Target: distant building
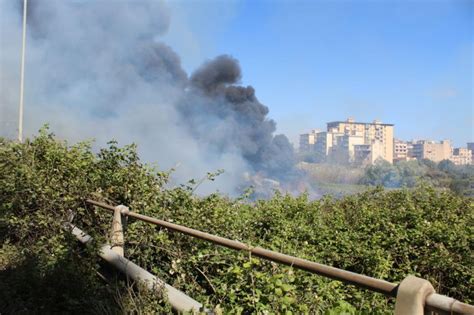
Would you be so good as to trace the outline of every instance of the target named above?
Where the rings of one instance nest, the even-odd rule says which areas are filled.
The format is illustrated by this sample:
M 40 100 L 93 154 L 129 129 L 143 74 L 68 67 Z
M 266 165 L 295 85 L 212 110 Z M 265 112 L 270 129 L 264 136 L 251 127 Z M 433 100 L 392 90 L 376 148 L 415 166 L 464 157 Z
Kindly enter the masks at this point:
M 412 160 L 416 159 L 414 155 L 414 150 L 413 150 L 415 142 L 417 141 L 408 141 L 407 144 L 407 160 Z
M 333 147 L 337 144 L 337 138 L 343 134 L 337 134 L 326 132 L 321 132 L 317 134 L 315 148 L 315 154 L 317 158 L 317 161 L 320 162 L 326 161 L 328 157 L 331 153 L 333 151 Z
M 474 164 L 474 142 L 471 142 L 467 143 L 467 149 L 470 150 L 471 150 L 471 163 Z
M 414 143 L 416 143 L 416 141 L 403 141 L 398 139 L 394 139 L 394 150 L 393 148 L 394 155 L 393 160 L 394 162 L 415 160 L 413 159 L 415 159 L 414 155 L 413 150 Z
M 378 141 L 371 144 L 359 144 L 354 146 L 354 150 L 355 160 L 361 164 L 373 164 L 376 160 L 380 158 L 385 159 L 383 158 L 384 152 L 384 147 L 383 143 Z
M 319 131 L 320 130 L 314 129 L 309 133 L 300 135 L 299 150 L 301 152 L 314 152 L 316 140 L 316 136 Z
M 391 163 L 393 160 L 393 124 L 384 124 L 379 121 L 375 121 L 371 123 L 356 122 L 351 117 L 345 121 L 337 121 L 327 123 L 327 131 L 323 132 L 312 131 L 311 133 L 300 135 L 300 151 L 313 152 L 318 161 L 333 161 L 339 163 L 373 163 L 376 159 L 381 158 Z
M 327 123 L 327 131 L 313 130 L 309 133 L 300 135 L 300 152 L 308 152 L 312 154 L 313 161 L 322 162 L 326 161 L 338 163 L 372 164 L 378 159 L 382 159 L 391 163 L 401 161 L 417 160 L 427 159 L 437 163 L 443 160 L 450 160 L 457 165 L 465 165 L 474 164 L 474 142 L 467 143 L 467 148 L 453 148 L 449 140 L 438 142 L 430 140 L 420 140 L 404 141 L 393 138 L 394 132 L 394 124 L 386 124 L 376 120 L 371 123 L 356 122 L 352 117 L 344 121 L 336 121 Z
M 446 159 L 451 159 L 452 151 L 452 147 L 449 140 L 444 140 L 439 143 L 429 140 L 421 140 L 413 143 L 413 154 L 412 152 L 413 157 L 420 160 L 424 159 L 428 159 L 435 162 L 439 162 Z
M 457 165 L 464 165 L 473 164 L 474 158 L 472 151 L 469 147 L 474 148 L 474 143 L 468 144 L 468 148 L 457 148 L 453 149 L 449 140 L 444 140 L 439 143 L 431 140 L 421 140 L 406 142 L 399 140 L 394 140 L 394 161 L 410 160 L 415 158 L 419 160 L 427 159 L 437 163 L 443 160 L 450 160 Z
M 355 146 L 360 145 L 365 145 L 364 138 L 365 137 L 358 135 L 357 136 L 344 134 L 336 137 L 336 142 L 331 149 L 330 156 L 331 160 L 335 162 L 341 163 L 354 162 L 356 161 L 355 152 Z
M 396 139 L 394 139 L 394 152 L 393 161 L 406 161 L 408 158 L 408 142 L 403 141 Z
M 466 148 L 456 148 L 452 150 L 452 155 L 450 159 L 455 165 L 468 165 L 472 164 L 472 152 L 470 149 Z
M 347 158 L 348 162 L 365 163 L 371 163 L 380 158 L 392 163 L 393 161 L 393 144 L 394 124 L 385 124 L 375 119 L 372 123 L 360 122 L 356 122 L 352 117 L 344 121 L 338 121 L 327 123 L 327 129 L 329 133 L 342 134 L 341 141 L 337 141 L 337 148 L 333 149 L 333 152 L 337 152 L 336 159 L 342 152 Z

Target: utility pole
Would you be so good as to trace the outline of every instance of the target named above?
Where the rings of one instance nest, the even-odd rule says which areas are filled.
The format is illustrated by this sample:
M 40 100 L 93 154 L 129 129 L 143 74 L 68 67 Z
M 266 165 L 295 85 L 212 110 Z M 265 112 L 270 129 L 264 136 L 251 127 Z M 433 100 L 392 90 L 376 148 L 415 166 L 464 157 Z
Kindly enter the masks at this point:
M 26 30 L 27 8 L 27 0 L 23 0 L 23 19 L 22 42 L 21 64 L 20 83 L 20 93 L 19 114 L 18 137 L 19 142 L 23 142 L 23 113 L 24 91 L 24 79 L 25 57 L 26 35 Z

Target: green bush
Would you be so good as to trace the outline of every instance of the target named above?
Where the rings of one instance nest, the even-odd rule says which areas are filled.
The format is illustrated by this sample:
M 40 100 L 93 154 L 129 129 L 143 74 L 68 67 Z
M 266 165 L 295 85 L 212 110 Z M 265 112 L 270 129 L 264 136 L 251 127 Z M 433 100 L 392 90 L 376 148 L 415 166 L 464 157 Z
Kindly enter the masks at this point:
M 164 312 L 167 306 L 140 293 L 134 295 L 123 281 L 105 285 L 96 275 L 99 265 L 95 254 L 97 245 L 106 241 L 112 218 L 111 212 L 86 205 L 84 199 L 91 198 L 115 204 L 126 204 L 134 211 L 243 242 L 394 282 L 399 282 L 410 273 L 432 281 L 438 292 L 472 303 L 474 299 L 473 258 L 473 199 L 423 185 L 415 189 L 386 190 L 377 188 L 338 200 L 328 197 L 312 201 L 305 195 L 294 197 L 277 193 L 272 199 L 252 202 L 244 197 L 234 199 L 215 194 L 204 197 L 193 195 L 194 181 L 176 188 L 167 187 L 169 173 L 157 171 L 140 162 L 134 146 L 119 148 L 114 141 L 95 155 L 87 142 L 70 146 L 43 130 L 34 140 L 21 144 L 4 141 L 0 144 L 0 228 L 2 244 L 0 259 L 0 310 L 29 313 L 74 312 L 88 313 L 149 311 Z M 125 232 L 125 251 L 128 258 L 211 308 L 218 308 L 229 314 L 270 312 L 291 314 L 390 313 L 394 302 L 384 296 L 286 266 L 279 265 L 166 230 L 140 221 L 129 220 Z M 62 227 L 71 210 L 75 215 L 74 222 L 94 237 L 95 243 L 83 249 Z

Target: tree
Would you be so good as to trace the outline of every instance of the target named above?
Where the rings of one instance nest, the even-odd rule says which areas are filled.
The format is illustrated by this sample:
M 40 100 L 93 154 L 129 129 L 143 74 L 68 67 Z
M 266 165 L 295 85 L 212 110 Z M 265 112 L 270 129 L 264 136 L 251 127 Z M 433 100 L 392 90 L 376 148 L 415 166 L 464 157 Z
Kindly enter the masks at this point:
M 454 174 L 456 171 L 456 165 L 451 161 L 446 159 L 441 161 L 438 164 L 438 169 L 447 173 L 449 173 Z

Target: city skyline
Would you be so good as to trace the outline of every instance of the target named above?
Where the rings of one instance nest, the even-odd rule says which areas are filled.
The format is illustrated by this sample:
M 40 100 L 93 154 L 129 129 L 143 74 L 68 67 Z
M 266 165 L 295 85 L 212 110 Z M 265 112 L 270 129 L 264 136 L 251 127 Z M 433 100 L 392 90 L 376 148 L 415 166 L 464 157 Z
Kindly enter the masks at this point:
M 354 116 L 347 116 L 340 119 L 334 119 L 324 123 L 323 126 L 315 126 L 312 128 L 303 131 L 299 133 L 299 135 L 316 130 L 319 131 L 325 131 L 327 123 L 336 122 L 343 122 L 349 119 L 357 121 L 359 123 L 372 124 L 375 120 L 383 124 L 389 124 L 397 127 L 397 125 L 389 121 L 384 121 L 374 118 L 363 121 Z M 449 136 L 438 138 L 419 137 L 417 138 L 413 137 L 403 138 L 395 136 L 394 137 L 395 140 L 410 141 L 432 141 L 437 142 L 447 140 L 451 142 L 455 147 L 465 147 L 466 144 L 474 142 L 474 139 L 468 139 L 465 141 L 460 143 L 460 145 L 456 145 L 449 137 Z M 294 143 L 296 149 L 298 149 L 299 143 L 298 145 L 299 140 Z
M 450 140 L 444 139 L 438 142 L 431 139 L 413 139 L 408 141 L 394 138 L 394 124 L 386 123 L 376 119 L 371 122 L 356 121 L 352 116 L 344 120 L 326 122 L 327 129 L 313 129 L 308 133 L 299 134 L 299 142 L 298 151 L 305 162 L 322 163 L 328 162 L 342 164 L 362 165 L 373 164 L 381 159 L 393 164 L 400 161 L 420 160 L 427 159 L 437 163 L 448 159 L 456 165 L 470 165 L 474 159 L 474 142 L 467 142 L 465 146 L 457 147 L 452 145 Z

